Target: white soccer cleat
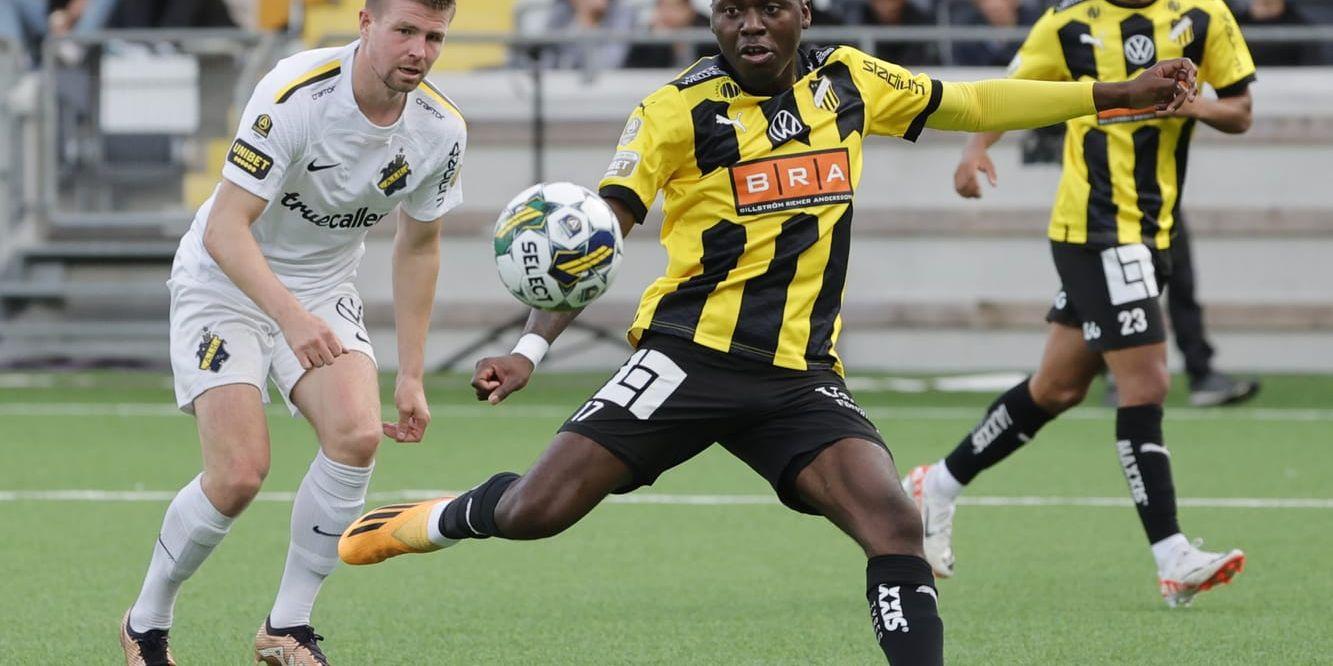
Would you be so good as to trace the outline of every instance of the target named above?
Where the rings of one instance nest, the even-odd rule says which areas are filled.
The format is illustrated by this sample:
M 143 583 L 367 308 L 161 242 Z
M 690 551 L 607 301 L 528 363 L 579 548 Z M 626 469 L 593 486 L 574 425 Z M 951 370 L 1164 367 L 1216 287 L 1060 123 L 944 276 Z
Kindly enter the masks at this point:
M 926 493 L 926 478 L 932 466 L 923 465 L 912 469 L 902 482 L 903 490 L 912 498 L 921 514 L 923 525 L 925 555 L 937 578 L 947 578 L 952 576 L 954 571 L 954 554 L 952 548 L 952 524 L 956 503 Z
M 1240 549 L 1233 549 L 1225 553 L 1203 551 L 1199 548 L 1203 541 L 1196 539 L 1189 546 L 1181 548 L 1168 564 L 1159 573 L 1160 591 L 1168 606 L 1173 608 L 1187 606 L 1198 593 L 1229 582 L 1244 569 L 1245 555 Z

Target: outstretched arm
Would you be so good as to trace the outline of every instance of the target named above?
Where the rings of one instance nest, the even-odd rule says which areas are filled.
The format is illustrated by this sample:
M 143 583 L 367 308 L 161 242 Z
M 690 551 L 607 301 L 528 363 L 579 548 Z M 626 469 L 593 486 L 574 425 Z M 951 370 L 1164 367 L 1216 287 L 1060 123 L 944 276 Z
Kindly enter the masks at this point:
M 926 126 L 936 129 L 975 132 L 987 132 L 1040 127 L 1109 109 L 1150 107 L 1169 113 L 1195 97 L 1196 67 L 1186 58 L 1161 61 L 1131 81 L 1110 83 L 1102 82 L 1056 82 L 1017 80 L 989 80 L 972 83 L 944 83 L 939 108 L 926 120 Z
M 583 310 L 551 311 L 533 308 L 530 313 L 519 342 L 511 353 L 501 356 L 483 358 L 477 362 L 471 384 L 475 391 L 478 400 L 484 400 L 493 405 L 501 402 L 510 394 L 524 387 L 549 346 Z M 616 198 L 606 198 L 607 202 L 618 219 L 623 237 L 627 236 L 636 224 L 634 215 L 626 205 Z

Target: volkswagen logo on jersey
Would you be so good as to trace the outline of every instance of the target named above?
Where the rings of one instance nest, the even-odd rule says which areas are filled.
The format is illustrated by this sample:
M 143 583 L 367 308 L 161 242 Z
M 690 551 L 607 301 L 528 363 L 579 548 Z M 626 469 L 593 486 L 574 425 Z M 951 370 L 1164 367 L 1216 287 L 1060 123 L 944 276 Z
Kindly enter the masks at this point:
M 1132 64 L 1140 66 L 1147 64 L 1155 57 L 1155 45 L 1151 38 L 1144 35 L 1134 35 L 1125 41 L 1124 46 L 1124 51 L 1126 59 Z
M 768 135 L 774 146 L 781 144 L 801 134 L 806 128 L 802 121 L 788 110 L 784 109 L 777 113 L 769 124 Z
M 411 173 L 410 166 L 407 162 L 404 154 L 400 151 L 397 156 L 386 166 L 380 172 L 380 179 L 376 186 L 387 196 L 391 196 L 396 192 L 404 189 L 407 185 L 407 178 Z

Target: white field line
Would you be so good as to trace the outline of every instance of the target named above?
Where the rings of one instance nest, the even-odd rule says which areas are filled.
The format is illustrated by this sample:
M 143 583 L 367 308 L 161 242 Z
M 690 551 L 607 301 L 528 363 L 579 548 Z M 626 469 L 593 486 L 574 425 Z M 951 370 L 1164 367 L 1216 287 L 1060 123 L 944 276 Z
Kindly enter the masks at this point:
M 71 489 L 67 490 L 22 490 L 0 491 L 0 502 L 58 502 L 65 501 L 106 502 L 167 502 L 173 498 L 177 491 L 123 491 Z M 607 497 L 607 504 L 714 506 L 755 505 L 779 505 L 778 500 L 772 495 L 732 495 L 635 493 L 627 495 Z M 960 505 L 994 507 L 1131 507 L 1130 499 L 1118 497 L 1002 496 L 960 497 Z M 1333 509 L 1333 499 L 1315 498 L 1179 498 L 1178 504 L 1185 507 L 1204 508 L 1277 509 Z M 404 490 L 369 493 L 369 502 L 413 500 L 459 494 L 456 490 L 408 489 Z M 291 502 L 294 498 L 294 492 L 260 492 L 255 501 L 266 502 Z
M 0 405 L 0 417 L 184 417 L 183 413 L 168 403 L 6 403 Z M 1203 409 L 1182 408 L 1168 410 L 1167 419 L 1175 421 L 1248 421 L 1333 422 L 1333 409 L 1257 409 L 1235 408 Z M 433 418 L 474 419 L 500 418 L 562 419 L 571 415 L 578 405 L 571 403 L 567 405 L 537 404 L 518 404 L 495 407 L 484 405 L 440 405 L 432 408 Z M 982 407 L 895 407 L 873 406 L 865 409 L 871 417 L 883 419 L 932 420 L 974 420 L 982 416 Z M 1061 416 L 1065 420 L 1104 420 L 1113 418 L 1115 410 L 1101 407 L 1081 407 Z M 286 409 L 280 406 L 269 406 L 270 415 L 287 415 Z M 385 409 L 385 416 L 394 416 L 392 409 Z

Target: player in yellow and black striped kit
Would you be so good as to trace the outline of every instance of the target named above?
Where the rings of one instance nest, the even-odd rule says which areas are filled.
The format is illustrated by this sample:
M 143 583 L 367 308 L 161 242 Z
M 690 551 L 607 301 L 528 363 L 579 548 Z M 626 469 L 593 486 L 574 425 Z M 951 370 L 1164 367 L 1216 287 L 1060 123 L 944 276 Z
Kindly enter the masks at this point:
M 1191 133 L 1198 120 L 1232 134 L 1245 131 L 1250 123 L 1249 83 L 1255 79 L 1255 67 L 1235 21 L 1224 0 L 1065 0 L 1038 20 L 1009 68 L 1011 77 L 1057 81 L 1125 81 L 1166 58 L 1186 57 L 1197 63 L 1200 81 L 1213 86 L 1219 99 L 1196 99 L 1175 110 L 1126 107 L 1068 120 L 1064 151 L 1064 168 L 1047 232 L 1062 285 L 1047 319 L 1051 324 L 1039 371 L 994 400 L 982 420 L 943 461 L 914 469 L 903 482 L 925 515 L 925 552 L 938 575 L 952 575 L 954 563 L 951 541 L 955 500 L 974 477 L 1029 441 L 1045 423 L 1082 401 L 1095 375 L 1108 366 L 1117 381 L 1116 450 L 1157 564 L 1161 593 L 1170 607 L 1189 604 L 1197 593 L 1229 581 L 1245 565 L 1242 551 L 1208 552 L 1189 542 L 1179 529 L 1169 455 L 1162 438 L 1162 406 L 1169 384 L 1158 283 L 1171 273 L 1170 249 L 1177 224 Z M 985 150 L 1001 137 L 1001 132 L 974 135 L 955 174 L 955 186 L 963 197 L 979 197 L 977 171 L 985 172 L 995 185 L 995 170 Z
M 862 176 L 862 141 L 873 133 L 915 140 L 924 127 L 977 131 L 1037 126 L 1118 106 L 1181 104 L 1189 97 L 1195 71 L 1188 61 L 1163 62 L 1135 81 L 1117 84 L 1020 82 L 942 83 L 844 46 L 805 53 L 797 47 L 811 14 L 805 0 L 714 0 L 711 23 L 723 55 L 702 60 L 643 101 L 630 117 L 600 188 L 627 232 L 643 221 L 659 190 L 666 194 L 661 239 L 668 252 L 667 272 L 647 289 L 629 332 L 636 351 L 614 377 L 571 416 L 539 461 L 526 475 L 499 474 L 460 497 L 371 513 L 344 536 L 340 553 L 350 563 L 371 563 L 402 553 L 434 550 L 467 538 L 536 539 L 567 529 L 612 492 L 629 492 L 718 442 L 766 478 L 784 503 L 799 511 L 825 516 L 860 544 L 867 556 L 867 594 L 880 647 L 893 664 L 942 664 L 943 627 L 936 610 L 934 580 L 923 556 L 920 518 L 895 481 L 896 471 L 880 435 L 845 387 L 835 346 L 850 241 L 852 201 Z M 575 315 L 534 311 L 514 354 L 480 360 L 472 382 L 479 398 L 495 404 L 525 384 L 545 349 Z

